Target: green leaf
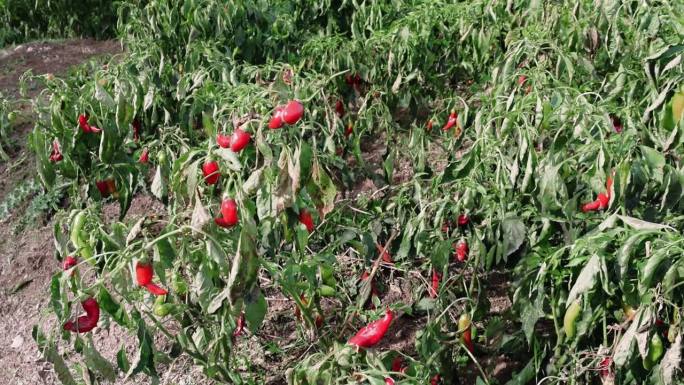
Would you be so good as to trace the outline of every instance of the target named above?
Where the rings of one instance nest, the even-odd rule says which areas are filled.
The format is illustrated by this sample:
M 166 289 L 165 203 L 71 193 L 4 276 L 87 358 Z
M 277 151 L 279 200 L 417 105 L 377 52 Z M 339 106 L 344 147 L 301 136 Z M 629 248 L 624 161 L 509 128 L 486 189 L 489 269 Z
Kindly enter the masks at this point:
M 96 373 L 107 381 L 112 382 L 116 379 L 116 370 L 96 349 L 92 337 L 92 333 L 89 333 L 87 339 L 83 352 L 84 360 L 89 370 L 96 372 Z
M 50 301 L 52 307 L 56 314 L 58 319 L 62 319 L 64 314 L 64 305 L 62 301 L 61 283 L 60 278 L 63 273 L 60 272 L 53 275 L 50 284 L 50 294 L 51 292 Z
M 123 345 L 117 353 L 117 365 L 119 369 L 123 372 L 127 373 L 130 369 L 130 364 L 127 357 L 125 345 L 124 347 Z
M 245 298 L 245 318 L 248 327 L 252 333 L 256 333 L 260 327 L 266 315 L 268 309 L 268 305 L 263 294 L 259 288 L 255 287 Z
M 660 229 L 669 230 L 676 230 L 670 226 L 661 224 L 644 221 L 639 219 L 628 216 L 618 215 L 616 216 L 623 221 L 623 223 L 637 230 L 662 230 Z
M 109 314 L 110 314 L 115 321 L 120 325 L 125 327 L 129 327 L 129 321 L 128 316 L 123 307 L 112 298 L 109 292 L 105 287 L 101 285 L 98 294 L 98 302 L 101 308 Z
M 582 294 L 592 289 L 596 283 L 598 275 L 601 270 L 601 265 L 605 263 L 597 254 L 594 254 L 583 268 L 576 280 L 567 298 L 566 303 L 570 304 Z
M 77 385 L 77 384 L 72 375 L 63 358 L 62 358 L 53 342 L 47 340 L 37 325 L 32 328 L 32 336 L 39 348 L 40 352 L 44 359 L 53 364 L 53 368 L 60 382 L 64 385 Z
M 246 223 L 242 227 L 238 244 L 238 251 L 232 262 L 232 267 L 228 278 L 227 285 L 229 292 L 228 298 L 232 304 L 244 296 L 247 291 L 249 291 L 256 280 L 258 269 L 260 264 L 256 249 L 256 229 L 252 223 Z
M 504 260 L 509 256 L 518 250 L 525 240 L 526 231 L 524 223 L 519 218 L 506 218 L 502 223 L 503 240 L 504 250 Z
M 147 329 L 143 319 L 140 317 L 137 321 L 137 334 L 139 345 L 136 357 L 135 358 L 131 367 L 127 373 L 126 377 L 129 378 L 139 373 L 145 373 L 151 376 L 157 376 L 154 360 L 154 348 L 152 336 Z

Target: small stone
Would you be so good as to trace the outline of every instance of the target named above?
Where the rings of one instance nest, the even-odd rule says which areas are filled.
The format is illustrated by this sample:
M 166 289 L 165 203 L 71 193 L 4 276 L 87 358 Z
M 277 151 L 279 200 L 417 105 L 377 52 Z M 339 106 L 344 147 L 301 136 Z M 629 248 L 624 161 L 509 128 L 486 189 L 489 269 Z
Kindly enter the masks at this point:
M 13 340 L 11 346 L 11 348 L 16 349 L 20 348 L 24 343 L 24 338 L 20 335 L 16 335 Z

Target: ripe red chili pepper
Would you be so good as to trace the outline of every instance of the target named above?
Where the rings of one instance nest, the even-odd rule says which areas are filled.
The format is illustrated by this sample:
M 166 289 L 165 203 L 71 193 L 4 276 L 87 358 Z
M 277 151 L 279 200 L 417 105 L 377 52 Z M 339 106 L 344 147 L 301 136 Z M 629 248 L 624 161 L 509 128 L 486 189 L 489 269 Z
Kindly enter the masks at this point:
M 614 115 L 610 115 L 613 127 L 616 133 L 621 133 L 623 129 L 623 126 L 620 119 L 616 116 Z
M 386 245 L 385 244 L 384 250 L 380 245 L 376 243 L 376 247 L 379 253 L 381 253 L 383 262 L 390 264 L 393 264 L 393 259 L 392 261 L 391 255 L 388 250 L 390 246 Z
M 100 193 L 103 197 L 107 197 L 109 194 L 107 182 L 103 180 L 99 181 L 96 181 L 96 186 Z
M 610 357 L 606 357 L 600 362 L 599 367 L 600 371 L 600 375 L 602 378 L 606 378 L 612 376 L 612 368 L 611 370 L 612 363 L 612 358 Z
M 320 328 L 323 324 L 324 319 L 323 318 L 320 314 L 318 314 L 315 319 L 315 326 L 318 328 Z
M 216 141 L 218 145 L 222 148 L 228 148 L 230 147 L 231 139 L 228 135 L 217 134 Z
M 242 312 L 236 321 L 236 327 L 232 334 L 233 338 L 233 339 L 237 337 L 243 332 L 245 323 L 245 319 L 244 312 Z
M 350 339 L 348 343 L 356 346 L 359 348 L 366 348 L 374 346 L 379 343 L 386 333 L 394 317 L 393 312 L 389 309 L 387 309 L 384 317 L 370 323 L 362 328 Z
M 78 116 L 78 122 L 80 127 L 84 133 L 98 133 L 102 131 L 101 129 L 95 126 L 93 126 L 88 123 L 89 117 L 88 115 L 82 114 Z
M 470 220 L 469 216 L 466 214 L 462 214 L 458 216 L 457 220 L 458 226 L 462 226 L 460 227 L 466 226 L 469 224 Z
M 306 228 L 309 233 L 313 232 L 314 228 L 315 228 L 312 216 L 306 209 L 301 209 L 299 215 L 299 220 Z
M 63 325 L 63 329 L 69 331 L 79 333 L 85 333 L 90 331 L 96 327 L 99 320 L 100 312 L 99 306 L 95 299 L 91 298 L 88 298 L 81 303 L 86 315 L 80 316 L 74 321 L 68 321 Z
M 84 133 L 89 133 L 91 132 L 90 127 L 88 123 L 88 116 L 84 114 L 80 114 L 78 118 L 78 123 L 81 129 Z
M 353 123 L 349 121 L 345 129 L 344 133 L 345 137 L 349 137 L 353 132 Z
M 404 365 L 404 361 L 403 357 L 399 355 L 394 358 L 391 365 L 391 371 L 396 372 L 405 372 L 406 368 Z
M 251 139 L 251 135 L 247 132 L 237 127 L 231 136 L 230 141 L 230 147 L 233 152 L 238 152 L 245 148 L 249 143 Z
M 52 145 L 52 150 L 49 159 L 51 162 L 56 163 L 62 160 L 63 156 L 60 150 L 60 148 L 59 143 L 57 139 L 54 139 Z
M 433 269 L 432 274 L 432 284 L 430 288 L 429 293 L 430 297 L 435 298 L 437 295 L 439 289 L 439 285 L 441 277 L 441 274 L 436 271 L 438 270 Z
M 608 208 L 610 202 L 613 179 L 609 176 L 607 179 L 606 185 L 607 193 L 599 193 L 596 200 L 585 204 L 582 206 L 581 210 L 586 213 L 587 212 L 601 210 Z
M 455 248 L 456 250 L 456 257 L 459 262 L 463 262 L 467 260 L 468 255 L 468 251 L 469 251 L 467 242 L 464 240 L 457 244 Z
M 336 113 L 340 118 L 344 116 L 345 112 L 344 104 L 342 100 L 340 99 L 339 99 L 336 101 L 335 108 Z
M 395 381 L 390 377 L 386 377 L 384 380 L 386 385 L 395 385 Z
M 136 142 L 140 139 L 141 125 L 140 121 L 136 118 L 135 117 L 132 123 L 133 131 L 133 137 L 135 142 Z
M 280 106 L 279 106 L 275 108 L 273 115 L 270 120 L 269 123 L 268 127 L 271 129 L 277 129 L 281 128 L 284 124 L 284 122 L 282 116 L 284 107 Z
M 439 374 L 435 374 L 437 375 L 433 376 L 430 382 L 431 385 L 438 385 L 441 381 L 441 376 Z
M 356 90 L 360 84 L 361 80 L 360 76 L 357 74 L 347 74 L 345 77 L 345 81 L 348 85 L 353 86 Z
M 214 185 L 218 182 L 220 175 L 219 167 L 217 162 L 213 161 L 207 161 L 202 168 L 203 175 L 206 183 L 210 185 Z
M 139 158 L 139 163 L 143 164 L 147 164 L 149 161 L 149 152 L 147 148 L 144 148 Z
M 292 100 L 286 105 L 282 113 L 282 120 L 287 124 L 291 125 L 296 123 L 300 120 L 304 113 L 304 106 L 300 101 L 296 100 Z
M 443 127 L 443 131 L 447 131 L 453 127 L 457 124 L 457 113 L 454 111 L 452 111 L 449 116 L 447 122 Z
M 427 131 L 431 131 L 433 127 L 433 120 L 429 119 L 426 125 L 426 129 Z
M 168 291 L 152 283 L 153 271 L 153 267 L 151 263 L 145 263 L 138 261 L 136 265 L 136 280 L 138 285 L 144 287 L 151 293 L 158 296 L 161 295 L 167 295 Z
M 520 75 L 518 78 L 518 85 L 521 86 L 526 82 L 527 78 L 525 75 Z
M 78 261 L 74 256 L 67 256 L 63 261 L 62 267 L 64 271 L 68 270 L 77 265 Z
M 231 227 L 237 224 L 239 219 L 238 214 L 238 209 L 236 201 L 233 199 L 223 199 L 220 210 L 221 212 L 221 217 L 215 218 L 215 223 L 220 226 L 226 228 Z

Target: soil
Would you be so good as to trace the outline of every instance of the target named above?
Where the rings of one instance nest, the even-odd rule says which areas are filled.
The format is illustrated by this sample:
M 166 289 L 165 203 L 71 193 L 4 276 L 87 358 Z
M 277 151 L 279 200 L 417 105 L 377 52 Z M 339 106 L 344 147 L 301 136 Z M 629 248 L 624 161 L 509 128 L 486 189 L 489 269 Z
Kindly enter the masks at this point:
M 46 334 L 55 334 L 57 326 L 49 308 L 49 288 L 51 277 L 62 269 L 54 254 L 52 222 L 49 217 L 30 225 L 25 231 L 14 234 L 28 201 L 13 210 L 10 217 L 0 219 L 0 330 L 0 378 L 0 384 L 32 385 L 41 384 L 50 385 L 59 384 L 51 364 L 43 360 L 31 335 L 33 325 L 38 324 Z M 4 202 L 20 183 L 35 177 L 35 166 L 26 147 L 26 136 L 32 128 L 30 121 L 30 99 L 36 97 L 41 90 L 39 84 L 28 83 L 26 95 L 22 96 L 19 89 L 20 77 L 29 69 L 36 75 L 51 73 L 58 77 L 67 73 L 69 69 L 93 57 L 121 53 L 121 45 L 117 41 L 65 40 L 61 41 L 34 42 L 0 50 L 0 93 L 17 103 L 17 107 L 23 111 L 23 122 L 15 126 L 10 138 L 2 138 L 12 144 L 9 149 L 10 162 L 0 162 L 0 202 Z M 182 356 L 168 365 L 163 365 L 159 368 L 160 384 L 191 385 L 211 384 L 187 356 Z M 96 328 L 93 337 L 102 356 L 114 362 L 116 352 L 124 345 L 129 357 L 133 357 L 133 350 L 137 343 L 134 336 L 117 325 L 112 325 L 108 330 Z M 143 195 L 135 197 L 125 219 L 127 223 L 135 221 L 145 214 L 164 206 L 152 198 Z M 104 215 L 109 220 L 118 216 L 118 204 L 105 204 Z M 141 382 L 142 376 L 128 379 L 120 378 L 114 384 L 121 385 L 148 383 L 147 379 Z M 159 337 L 154 345 L 162 351 L 170 349 L 169 341 Z M 68 360 L 77 359 L 69 356 Z

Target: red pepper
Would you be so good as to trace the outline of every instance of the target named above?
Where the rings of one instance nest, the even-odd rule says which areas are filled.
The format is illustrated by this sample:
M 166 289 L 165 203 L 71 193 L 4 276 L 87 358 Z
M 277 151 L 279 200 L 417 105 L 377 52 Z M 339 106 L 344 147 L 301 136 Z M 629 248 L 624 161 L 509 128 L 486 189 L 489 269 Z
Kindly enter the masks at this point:
M 612 376 L 612 368 L 611 370 L 612 362 L 612 358 L 610 357 L 606 357 L 600 362 L 599 366 L 601 379 L 602 378 L 607 378 Z
M 74 323 L 74 321 L 68 321 L 63 325 L 63 329 L 69 331 L 79 333 L 85 333 L 90 331 L 96 327 L 99 320 L 100 312 L 99 306 L 95 299 L 91 298 L 88 298 L 81 303 L 87 315 L 79 316 Z
M 116 185 L 114 179 L 109 178 L 109 179 L 98 181 L 96 181 L 96 186 L 100 193 L 103 198 L 105 198 L 112 194 L 116 193 Z
M 291 125 L 296 123 L 300 120 L 304 113 L 304 106 L 300 101 L 296 100 L 292 100 L 285 106 L 282 115 L 282 120 L 287 124 Z
M 206 184 L 213 185 L 218 182 L 220 175 L 219 167 L 217 162 L 213 161 L 209 161 L 203 164 L 202 170 Z
M 455 248 L 456 250 L 456 257 L 459 262 L 463 262 L 467 260 L 468 255 L 468 251 L 469 251 L 467 242 L 464 240 L 457 244 Z
M 356 90 L 357 90 L 358 92 L 361 81 L 360 75 L 356 74 L 346 74 L 345 79 L 346 83 L 351 86 Z
M 442 226 L 442 231 L 446 233 L 450 232 L 449 231 L 450 224 L 448 220 L 445 220 Z
M 268 127 L 271 129 L 278 129 L 282 127 L 284 123 L 282 116 L 284 107 L 280 106 L 279 106 L 275 108 L 272 118 L 270 119 Z
M 141 129 L 141 125 L 140 121 L 136 118 L 135 117 L 132 123 L 133 131 L 133 137 L 135 142 L 139 141 Z
M 78 261 L 74 256 L 67 256 L 63 261 L 62 267 L 64 271 L 68 270 L 77 265 Z
M 438 270 L 433 269 L 432 274 L 432 284 L 430 288 L 429 293 L 430 297 L 434 298 L 436 297 L 438 293 L 440 280 L 441 278 L 441 274 L 436 271 Z
M 475 350 L 472 342 L 472 323 L 469 315 L 464 313 L 459 319 L 458 323 L 459 331 L 462 331 L 461 340 L 466 346 L 471 353 Z
M 390 377 L 386 377 L 384 380 L 386 385 L 395 385 L 395 381 Z
M 438 385 L 441 381 L 441 376 L 439 374 L 435 374 L 437 375 L 433 376 L 430 382 L 431 385 Z
M 344 104 L 342 100 L 340 99 L 339 99 L 336 101 L 335 108 L 336 113 L 340 118 L 344 116 L 345 112 Z
M 344 133 L 345 137 L 349 137 L 353 132 L 353 124 L 350 122 L 349 121 L 345 129 Z
M 623 126 L 620 119 L 616 116 L 614 115 L 610 115 L 613 127 L 616 133 L 621 133 L 623 129 Z
M 221 227 L 227 228 L 236 225 L 239 221 L 237 204 L 234 199 L 224 199 L 221 205 L 221 217 L 215 218 L 215 223 Z
M 164 289 L 152 283 L 153 271 L 153 267 L 151 263 L 144 263 L 140 261 L 136 263 L 136 281 L 139 286 L 145 287 L 148 291 L 154 295 L 166 295 L 168 292 Z
M 216 141 L 218 145 L 222 148 L 228 148 L 230 147 L 231 139 L 230 137 L 225 135 L 219 134 L 217 134 Z
M 607 193 L 599 193 L 596 200 L 585 204 L 582 206 L 581 210 L 586 213 L 586 212 L 602 210 L 608 208 L 610 202 L 613 179 L 609 176 L 607 179 L 606 185 Z
M 56 163 L 62 160 L 63 156 L 60 150 L 60 148 L 59 143 L 57 139 L 54 139 L 52 145 L 52 150 L 49 159 L 51 162 Z
M 149 161 L 149 152 L 147 148 L 144 148 L 139 158 L 139 163 L 143 164 L 147 164 Z
M 399 355 L 393 359 L 391 366 L 391 371 L 394 372 L 405 372 L 406 368 L 404 365 L 404 361 L 403 357 Z
M 518 78 L 518 85 L 521 86 L 526 82 L 527 78 L 525 75 L 520 75 Z
M 466 214 L 462 214 L 460 215 L 459 215 L 457 220 L 458 226 L 462 226 L 460 227 L 466 226 L 469 224 L 470 220 L 469 216 Z
M 232 334 L 233 338 L 233 339 L 239 336 L 243 331 L 245 323 L 245 319 L 244 312 L 242 312 L 236 321 L 236 327 Z
M 453 127 L 457 124 L 457 113 L 454 111 L 452 111 L 449 116 L 447 122 L 443 127 L 443 131 L 447 131 Z
M 230 147 L 233 152 L 239 152 L 246 147 L 249 143 L 251 139 L 251 135 L 245 131 L 240 128 L 236 128 L 231 136 L 230 141 Z
M 427 131 L 431 131 L 433 127 L 433 120 L 428 120 L 427 124 L 426 125 L 426 129 Z
M 84 133 L 98 133 L 102 131 L 101 129 L 95 126 L 91 126 L 88 122 L 89 118 L 88 115 L 82 114 L 78 116 L 78 122 L 81 129 Z
M 393 312 L 389 309 L 387 309 L 384 317 L 370 323 L 359 330 L 348 342 L 350 345 L 354 345 L 360 348 L 368 348 L 374 346 L 379 343 L 386 333 L 394 317 Z
M 315 227 L 314 224 L 312 216 L 306 209 L 301 209 L 299 215 L 299 220 L 306 228 L 309 233 L 313 232 Z
M 388 245 L 385 245 L 385 249 L 376 243 L 376 247 L 379 253 L 382 253 L 382 259 L 385 263 L 392 264 L 393 264 L 393 259 L 392 261 L 391 255 L 388 250 Z

